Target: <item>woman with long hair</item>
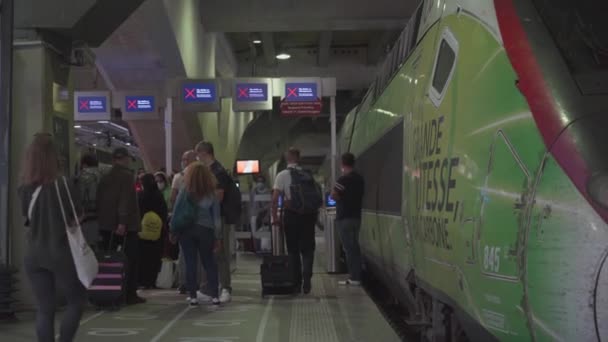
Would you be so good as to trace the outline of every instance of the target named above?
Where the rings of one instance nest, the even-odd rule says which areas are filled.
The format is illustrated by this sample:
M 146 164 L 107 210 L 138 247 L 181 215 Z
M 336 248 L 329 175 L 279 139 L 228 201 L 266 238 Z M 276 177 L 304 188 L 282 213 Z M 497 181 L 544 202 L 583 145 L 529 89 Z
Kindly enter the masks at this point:
M 196 204 L 196 217 L 194 225 L 179 233 L 178 239 L 185 258 L 186 266 L 186 278 L 191 307 L 198 305 L 200 299 L 204 301 L 208 300 L 215 305 L 219 305 L 218 290 L 218 268 L 213 253 L 221 247 L 221 240 L 220 204 L 215 192 L 217 181 L 210 168 L 198 161 L 187 168 L 184 178 L 184 186 L 177 201 L 187 200 Z M 201 294 L 197 297 L 197 256 L 199 256 L 206 273 L 210 291 L 209 298 Z M 174 216 L 181 215 L 177 211 L 182 207 L 176 203 Z
M 139 254 L 140 258 L 139 265 L 139 284 L 147 289 L 155 288 L 156 278 L 161 266 L 161 262 L 163 243 L 163 238 L 167 235 L 164 233 L 167 221 L 168 212 L 165 200 L 156 183 L 155 177 L 151 174 L 144 174 L 141 178 L 142 191 L 138 193 L 138 199 L 141 217 L 151 212 L 159 216 L 162 222 L 161 234 L 158 240 L 146 240 L 140 238 L 139 245 Z
M 66 231 L 66 223 L 62 214 L 62 204 L 69 223 L 73 223 L 79 217 L 74 217 L 69 198 L 71 194 L 77 213 L 83 213 L 77 189 L 70 182 L 66 182 L 61 175 L 57 150 L 52 138 L 49 134 L 37 134 L 27 150 L 24 162 L 22 183 L 19 189 L 22 213 L 26 217 L 27 233 L 27 243 L 24 260 L 25 271 L 29 279 L 37 306 L 36 327 L 38 341 L 55 341 L 54 322 L 56 307 L 56 291 L 60 292 L 67 300 L 67 309 L 62 317 L 59 341 L 64 342 L 73 341 L 86 304 L 86 290 L 79 280 L 68 242 Z

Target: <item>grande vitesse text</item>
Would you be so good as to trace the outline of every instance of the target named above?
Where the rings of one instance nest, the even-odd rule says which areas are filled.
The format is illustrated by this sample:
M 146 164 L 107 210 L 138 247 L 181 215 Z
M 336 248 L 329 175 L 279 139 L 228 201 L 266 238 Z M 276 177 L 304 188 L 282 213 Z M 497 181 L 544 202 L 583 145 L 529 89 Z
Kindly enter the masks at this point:
M 456 169 L 459 165 L 459 157 L 441 157 L 445 142 L 443 128 L 445 117 L 441 117 L 427 121 L 415 127 L 413 132 L 414 142 L 414 162 L 419 174 L 415 177 L 416 215 L 411 218 L 417 238 L 425 242 L 448 250 L 452 248 L 447 229 L 449 218 L 455 220 L 458 209 L 459 203 L 454 197 L 453 193 L 457 186 L 455 175 Z

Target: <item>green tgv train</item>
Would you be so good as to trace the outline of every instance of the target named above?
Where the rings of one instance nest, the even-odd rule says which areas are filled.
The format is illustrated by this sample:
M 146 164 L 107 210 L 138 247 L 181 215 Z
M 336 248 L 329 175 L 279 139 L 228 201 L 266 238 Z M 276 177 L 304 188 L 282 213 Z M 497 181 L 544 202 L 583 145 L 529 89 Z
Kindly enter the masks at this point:
M 361 104 L 349 114 L 339 134 L 339 152 L 352 151 L 358 158 L 357 167 L 366 179 L 361 244 L 367 267 L 389 287 L 392 294 L 409 309 L 409 322 L 421 326 L 423 339 L 434 341 L 608 341 L 608 96 L 608 1 L 594 0 L 424 0 L 389 55 L 381 73 Z

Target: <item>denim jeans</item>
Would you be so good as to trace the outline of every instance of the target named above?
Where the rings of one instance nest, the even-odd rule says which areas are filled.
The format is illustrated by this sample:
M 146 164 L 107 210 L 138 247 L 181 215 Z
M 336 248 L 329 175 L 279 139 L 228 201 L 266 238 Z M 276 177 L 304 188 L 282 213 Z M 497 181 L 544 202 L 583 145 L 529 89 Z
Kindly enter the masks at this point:
M 30 260 L 26 258 L 25 263 L 25 270 L 30 282 L 33 291 L 37 306 L 36 323 L 36 330 L 39 342 L 48 342 L 55 341 L 55 315 L 57 310 L 56 301 L 56 291 L 58 291 L 67 299 L 67 308 L 62 316 L 62 320 L 60 326 L 60 336 L 58 341 L 63 342 L 69 342 L 73 341 L 79 327 L 80 321 L 86 305 L 86 290 L 79 280 L 75 269 L 73 266 L 69 268 L 58 268 L 54 271 L 45 269 L 38 266 Z
M 361 281 L 361 255 L 359 241 L 359 235 L 361 224 L 361 219 L 346 218 L 346 219 L 335 220 L 335 226 L 339 233 L 346 256 L 348 269 L 350 274 L 350 280 L 357 281 Z
M 232 247 L 231 245 L 234 240 L 232 238 L 236 226 L 232 224 L 226 224 L 222 218 L 222 247 L 215 255 L 218 268 L 219 280 L 220 289 L 225 289 L 232 293 L 231 280 L 231 253 Z M 202 272 L 200 279 L 200 288 L 203 293 L 209 294 L 209 286 L 206 274 L 206 272 Z
M 187 287 L 191 298 L 196 298 L 196 294 L 199 287 L 197 282 L 198 268 L 197 256 L 199 256 L 207 275 L 207 280 L 209 284 L 209 295 L 214 298 L 218 297 L 218 271 L 213 251 L 215 242 L 215 234 L 214 229 L 198 226 L 180 237 L 180 246 L 183 250 L 183 254 L 185 258 Z

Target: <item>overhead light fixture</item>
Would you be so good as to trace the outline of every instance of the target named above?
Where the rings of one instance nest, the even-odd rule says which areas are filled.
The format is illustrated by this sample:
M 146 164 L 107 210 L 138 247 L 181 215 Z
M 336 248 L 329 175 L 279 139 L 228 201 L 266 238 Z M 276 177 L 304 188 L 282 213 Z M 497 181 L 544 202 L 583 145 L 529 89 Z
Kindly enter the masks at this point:
M 254 39 L 253 41 L 252 39 L 252 43 L 257 45 L 262 44 L 262 40 L 258 39 Z
M 277 59 L 282 60 L 286 60 L 291 58 L 291 55 L 285 52 L 282 52 L 276 55 L 276 57 Z
M 102 132 L 101 131 L 97 131 L 94 133 L 98 134 L 102 134 Z
M 107 121 L 98 121 L 99 124 L 106 124 L 110 122 Z
M 80 125 L 74 125 L 74 128 L 77 129 L 79 129 L 83 127 Z
M 129 142 L 126 143 L 127 146 L 131 146 L 131 143 Z
M 95 147 L 98 145 L 95 143 L 92 145 Z
M 257 33 L 255 33 L 250 36 L 250 38 L 252 43 L 257 45 L 262 44 L 262 41 L 260 35 Z

